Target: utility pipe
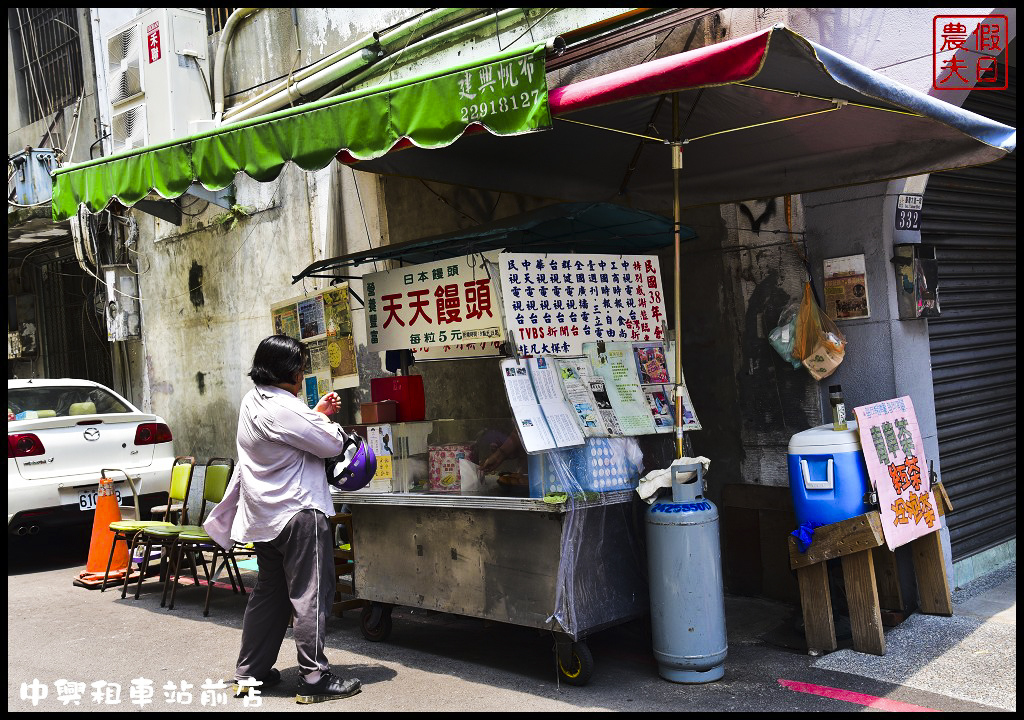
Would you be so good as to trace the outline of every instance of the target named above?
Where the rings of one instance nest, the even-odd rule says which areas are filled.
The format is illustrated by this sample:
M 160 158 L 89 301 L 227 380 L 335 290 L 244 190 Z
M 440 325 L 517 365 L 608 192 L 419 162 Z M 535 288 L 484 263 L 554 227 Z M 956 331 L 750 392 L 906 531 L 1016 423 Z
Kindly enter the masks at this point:
M 224 65 L 226 57 L 228 44 L 237 25 L 241 20 L 255 12 L 260 8 L 240 8 L 231 13 L 223 28 L 219 37 L 214 72 L 214 122 L 220 125 L 223 114 L 224 104 Z
M 349 60 L 355 54 L 365 57 L 364 50 L 379 45 L 384 37 L 383 44 L 401 44 L 407 42 L 409 37 L 416 33 L 427 31 L 442 25 L 460 21 L 479 14 L 480 8 L 443 8 L 426 13 L 410 23 L 405 24 L 384 36 L 377 32 L 370 34 L 293 74 L 290 79 L 281 80 L 263 92 L 227 110 L 217 119 L 224 122 L 244 119 L 275 110 L 297 99 L 299 95 L 317 88 L 308 84 L 297 95 L 293 90 L 293 86 L 337 63 Z M 323 76 L 319 82 L 329 83 L 348 72 L 339 74 L 331 72 Z M 249 111 L 257 105 L 262 109 L 255 114 Z M 371 62 L 379 56 L 374 54 Z M 223 96 L 220 101 L 223 107 Z
M 523 17 L 524 11 L 520 8 L 510 8 L 493 15 L 489 15 L 474 21 L 451 28 L 431 37 L 423 39 L 401 50 L 401 57 L 405 62 L 409 62 L 433 50 L 438 46 L 459 36 L 493 25 L 501 29 L 501 24 L 513 17 Z M 370 67 L 331 91 L 324 97 L 332 97 L 362 82 L 374 72 L 376 68 Z M 559 55 L 565 46 L 564 40 L 555 37 L 549 41 L 549 53 Z M 388 36 L 380 36 L 381 43 L 392 45 L 397 44 Z

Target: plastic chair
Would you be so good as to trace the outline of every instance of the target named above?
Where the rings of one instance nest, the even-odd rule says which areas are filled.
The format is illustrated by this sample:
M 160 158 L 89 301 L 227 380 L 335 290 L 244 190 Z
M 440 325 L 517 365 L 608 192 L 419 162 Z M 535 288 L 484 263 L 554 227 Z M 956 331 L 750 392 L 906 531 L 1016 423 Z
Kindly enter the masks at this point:
M 138 500 L 138 488 L 135 482 L 136 478 L 132 478 L 126 471 L 119 469 L 106 468 L 101 470 L 101 476 L 110 478 L 112 474 L 123 474 L 133 495 L 133 504 L 129 506 L 119 506 L 122 520 L 110 524 L 109 528 L 114 534 L 107 566 L 101 586 L 101 593 L 105 590 L 116 545 L 120 541 L 125 543 L 129 553 L 129 562 L 125 577 L 125 589 L 122 593 L 122 598 L 126 595 L 127 580 L 130 575 L 132 552 L 138 535 L 144 528 L 159 525 L 171 525 L 170 521 L 151 521 L 141 520 L 141 512 Z
M 173 609 L 175 596 L 181 569 L 181 558 L 185 552 L 202 554 L 207 551 L 212 552 L 210 564 L 213 574 L 207 571 L 204 559 L 203 564 L 208 586 L 203 616 L 208 616 L 210 600 L 214 583 L 218 554 L 224 557 L 224 567 L 228 575 L 234 593 L 245 592 L 233 548 L 225 550 L 215 543 L 201 525 L 182 526 L 172 550 L 172 559 L 176 568 L 172 586 L 169 573 L 164 593 L 166 597 L 167 587 L 171 587 L 169 609 Z M 203 500 L 200 512 L 200 522 L 205 518 L 207 503 L 215 504 L 222 501 L 233 472 L 234 462 L 231 458 L 212 458 L 207 463 L 204 484 Z
M 143 556 L 134 599 L 139 599 L 142 582 L 146 576 L 152 551 L 156 547 L 161 548 L 160 575 L 163 579 L 165 572 L 169 572 L 166 549 L 169 549 L 177 535 L 180 525 L 170 522 L 172 507 L 176 500 L 181 502 L 183 524 L 187 522 L 187 502 L 195 464 L 195 458 L 191 456 L 178 456 L 172 466 L 168 505 L 164 515 L 164 521 L 147 525 L 136 532 L 129 563 L 129 570 L 136 550 L 143 548 Z M 126 575 L 122 598 L 126 594 L 128 579 Z M 197 571 L 193 566 L 193 575 L 198 583 Z

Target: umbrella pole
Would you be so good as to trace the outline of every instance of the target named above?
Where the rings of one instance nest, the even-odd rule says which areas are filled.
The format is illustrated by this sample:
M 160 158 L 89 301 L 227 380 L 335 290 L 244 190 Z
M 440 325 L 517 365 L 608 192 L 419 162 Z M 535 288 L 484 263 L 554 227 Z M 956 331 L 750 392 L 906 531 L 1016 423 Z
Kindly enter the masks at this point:
M 680 192 L 680 178 L 682 170 L 682 144 L 680 138 L 679 115 L 679 93 L 672 93 L 672 142 L 671 146 L 672 160 L 674 220 L 674 284 L 675 364 L 675 396 L 674 400 L 675 412 L 674 428 L 675 432 L 676 458 L 682 458 L 684 454 L 683 415 L 683 379 L 681 355 L 681 211 Z

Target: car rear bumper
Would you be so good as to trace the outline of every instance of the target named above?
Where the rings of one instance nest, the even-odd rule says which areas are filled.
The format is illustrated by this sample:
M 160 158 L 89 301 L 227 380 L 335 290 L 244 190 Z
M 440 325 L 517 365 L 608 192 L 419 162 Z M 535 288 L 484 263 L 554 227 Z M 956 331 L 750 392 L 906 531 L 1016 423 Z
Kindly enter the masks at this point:
M 82 510 L 77 501 L 82 491 L 95 491 L 99 483 L 99 473 L 95 472 L 72 476 L 65 476 L 40 480 L 29 480 L 13 475 L 9 465 L 8 488 L 8 523 L 10 533 L 19 534 L 17 529 L 23 526 L 54 527 L 92 524 L 94 514 L 93 510 Z M 161 458 L 148 467 L 127 470 L 135 479 L 143 517 L 148 517 L 148 511 L 151 506 L 164 502 L 170 482 L 170 471 L 174 457 L 165 460 Z M 113 478 L 121 496 L 120 505 L 127 507 L 133 504 L 131 489 L 120 474 L 115 474 Z
M 9 535 L 32 535 L 50 530 L 92 526 L 95 516 L 95 510 L 81 510 L 77 505 L 59 505 L 23 511 L 8 515 L 9 523 Z M 149 519 L 149 509 L 154 506 L 166 503 L 167 492 L 159 492 L 139 496 L 139 504 L 143 518 Z M 130 498 L 124 501 L 130 503 Z

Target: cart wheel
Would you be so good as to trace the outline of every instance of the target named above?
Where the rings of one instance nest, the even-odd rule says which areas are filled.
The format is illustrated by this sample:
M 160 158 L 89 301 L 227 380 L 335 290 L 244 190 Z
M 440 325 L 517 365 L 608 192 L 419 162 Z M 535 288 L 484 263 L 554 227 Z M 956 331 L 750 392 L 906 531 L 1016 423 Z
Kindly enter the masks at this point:
M 373 603 L 363 607 L 360 619 L 360 629 L 365 639 L 374 642 L 382 642 L 388 638 L 392 629 L 392 606 Z
M 587 684 L 592 676 L 594 664 L 592 653 L 584 641 L 572 642 L 567 661 L 558 656 L 557 663 L 560 677 L 569 684 L 577 686 L 582 686 Z

